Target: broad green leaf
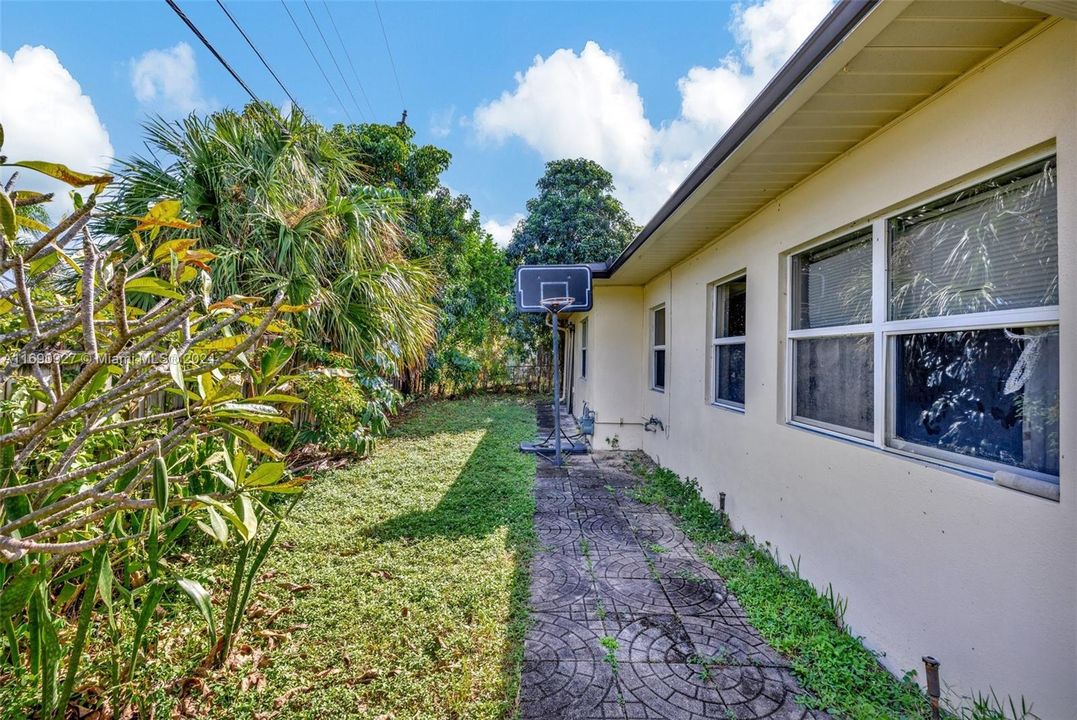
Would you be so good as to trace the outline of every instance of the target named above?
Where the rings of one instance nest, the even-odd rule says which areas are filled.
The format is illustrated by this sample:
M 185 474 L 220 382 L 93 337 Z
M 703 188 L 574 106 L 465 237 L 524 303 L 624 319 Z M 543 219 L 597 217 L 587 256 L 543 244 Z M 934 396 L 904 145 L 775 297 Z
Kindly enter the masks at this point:
M 167 298 L 178 299 L 183 299 L 183 295 L 174 290 L 170 284 L 164 280 L 154 277 L 143 276 L 129 280 L 125 285 L 127 292 L 139 292 Z
M 270 393 L 270 394 L 255 396 L 248 399 L 252 402 L 288 404 L 305 404 L 306 401 L 296 396 L 282 393 Z
M 153 262 L 158 263 L 168 258 L 170 253 L 179 253 L 192 247 L 197 243 L 197 240 L 192 238 L 182 238 L 162 242 L 155 250 L 153 256 Z
M 248 335 L 235 335 L 233 336 L 223 336 L 196 344 L 193 348 L 202 352 L 224 352 L 233 349 L 247 339 Z
M 181 229 L 193 229 L 199 227 L 201 223 L 191 223 L 178 218 L 182 205 L 181 201 L 174 199 L 161 200 L 150 208 L 144 216 L 137 218 L 138 224 L 133 231 L 151 230 L 151 238 L 162 227 Z
M 216 647 L 217 639 L 217 632 L 215 623 L 213 607 L 210 594 L 197 580 L 183 578 L 176 579 L 177 584 L 186 594 L 190 598 L 205 620 L 210 636 L 210 648 Z
M 282 463 L 262 463 L 247 477 L 243 484 L 248 487 L 260 487 L 277 483 L 283 475 L 285 470 L 285 465 Z
M 92 175 L 75 171 L 62 164 L 39 161 L 17 161 L 6 165 L 22 167 L 34 170 L 75 187 L 82 187 L 94 185 L 96 190 L 113 181 L 113 176 L 108 174 Z
M 235 504 L 235 509 L 247 531 L 246 538 L 248 540 L 252 539 L 257 535 L 258 525 L 258 519 L 252 502 L 249 496 L 245 495 L 240 495 Z
M 279 372 L 287 363 L 294 353 L 295 348 L 286 344 L 283 340 L 278 338 L 268 345 L 263 353 L 260 362 L 260 368 L 263 382 L 271 378 Z
M 255 433 L 245 428 L 221 422 L 215 422 L 213 425 L 224 429 L 232 435 L 245 443 L 249 446 L 266 454 L 275 459 L 279 459 L 283 457 L 281 453 L 269 445 Z
M 17 235 L 17 227 L 18 227 L 15 209 L 10 197 L 0 189 L 0 225 L 9 242 L 15 243 Z
M 167 509 L 169 498 L 169 485 L 167 464 L 162 456 L 158 454 L 154 461 L 153 474 L 153 497 L 158 511 L 164 513 Z
M 19 227 L 20 227 L 39 232 L 49 232 L 50 228 L 42 222 L 26 216 L 18 215 L 16 219 Z
M 23 610 L 33 593 L 45 576 L 40 565 L 34 564 L 22 568 L 12 581 L 0 592 L 0 618 L 9 618 Z
M 218 417 L 246 420 L 252 422 L 286 423 L 290 421 L 281 415 L 280 411 L 269 405 L 249 403 L 239 403 L 229 402 L 218 405 L 213 408 L 213 414 Z
M 241 448 L 237 448 L 232 459 L 235 477 L 238 484 L 242 486 L 245 480 L 247 474 L 248 460 L 248 456 Z
M 172 348 L 169 353 L 168 360 L 169 372 L 174 382 L 181 391 L 186 392 L 181 359 L 177 348 Z
M 40 192 L 25 190 L 15 190 L 12 194 L 13 203 L 36 204 L 41 202 L 45 202 L 48 195 Z
M 213 507 L 207 507 L 206 510 L 209 522 L 207 524 L 197 520 L 197 526 L 221 544 L 227 543 L 229 533 L 227 524 L 219 512 Z

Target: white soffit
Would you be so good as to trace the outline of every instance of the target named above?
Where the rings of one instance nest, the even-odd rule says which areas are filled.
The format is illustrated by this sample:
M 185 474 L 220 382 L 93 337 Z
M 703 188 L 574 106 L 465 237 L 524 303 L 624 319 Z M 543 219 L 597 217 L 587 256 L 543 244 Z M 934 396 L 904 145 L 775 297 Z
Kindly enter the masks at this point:
M 1045 20 L 1046 13 L 998 0 L 884 0 L 833 50 L 662 225 L 618 267 L 611 278 L 597 283 L 607 285 L 634 285 L 646 282 L 722 235 L 786 191 L 888 125 Z

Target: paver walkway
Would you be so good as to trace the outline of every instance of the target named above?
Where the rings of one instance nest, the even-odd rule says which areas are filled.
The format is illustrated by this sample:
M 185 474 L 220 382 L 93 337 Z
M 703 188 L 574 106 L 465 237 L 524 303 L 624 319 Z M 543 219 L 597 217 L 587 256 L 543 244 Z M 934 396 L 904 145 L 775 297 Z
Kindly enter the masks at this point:
M 694 552 L 689 541 L 666 511 L 634 501 L 626 491 L 639 481 L 618 452 L 599 452 L 589 456 L 576 456 L 561 470 L 539 459 L 535 488 L 536 504 L 535 526 L 540 545 L 532 566 L 531 608 L 533 625 L 527 633 L 520 699 L 522 718 L 550 720 L 598 720 L 636 718 L 748 720 L 758 718 L 782 720 L 825 719 L 827 714 L 807 710 L 795 701 L 801 691 L 785 660 L 761 639 L 719 577 Z M 539 406 L 539 423 L 548 427 L 553 412 Z

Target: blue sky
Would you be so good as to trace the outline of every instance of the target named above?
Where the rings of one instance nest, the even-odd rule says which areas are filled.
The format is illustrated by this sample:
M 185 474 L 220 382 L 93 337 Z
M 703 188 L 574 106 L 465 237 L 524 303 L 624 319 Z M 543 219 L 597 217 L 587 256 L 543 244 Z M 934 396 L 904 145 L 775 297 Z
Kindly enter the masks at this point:
M 619 194 L 640 223 L 648 217 L 828 9 L 831 0 L 759 0 L 738 5 L 728 2 L 541 3 L 493 2 L 384 2 L 380 4 L 409 118 L 420 140 L 450 149 L 455 161 L 443 180 L 456 192 L 468 194 L 495 236 L 502 241 L 532 192 L 546 160 L 584 154 L 613 171 Z M 152 113 L 172 117 L 245 103 L 245 93 L 163 2 L 40 2 L 5 0 L 0 7 L 0 87 L 5 101 L 0 117 L 7 131 L 6 154 L 34 153 L 80 165 L 109 153 L 122 157 L 141 151 L 140 123 Z M 279 0 L 224 0 L 305 110 L 322 123 L 368 120 L 396 122 L 402 108 L 373 2 L 362 2 L 309 2 L 350 87 L 340 78 L 303 1 L 288 5 L 348 111 L 341 107 L 300 40 Z M 180 5 L 261 98 L 283 105 L 286 98 L 214 1 L 179 0 Z M 343 35 L 362 87 L 361 91 L 330 24 L 330 16 Z

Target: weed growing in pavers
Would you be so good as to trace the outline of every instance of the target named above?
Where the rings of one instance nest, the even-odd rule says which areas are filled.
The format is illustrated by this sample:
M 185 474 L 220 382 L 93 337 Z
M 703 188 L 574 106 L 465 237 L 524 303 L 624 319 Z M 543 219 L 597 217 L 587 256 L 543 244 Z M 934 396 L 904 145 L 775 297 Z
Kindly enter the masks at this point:
M 615 673 L 619 670 L 619 666 L 616 656 L 616 652 L 619 648 L 619 644 L 616 638 L 609 636 L 602 636 L 599 641 L 602 646 L 607 651 L 604 659 Z
M 647 549 L 656 554 L 662 554 L 668 552 L 668 548 L 656 543 L 652 543 L 647 546 Z
M 579 542 L 581 553 L 584 557 L 589 557 L 590 549 L 590 541 L 586 538 L 581 538 Z
M 712 668 L 726 666 L 732 664 L 732 659 L 727 650 L 723 648 L 717 654 L 710 656 L 703 656 L 695 655 L 689 658 L 689 663 L 699 665 L 701 669 L 697 671 L 697 675 L 701 680 L 706 681 L 712 677 Z
M 696 573 L 689 567 L 681 567 L 674 572 L 674 576 L 690 582 L 701 582 L 705 580 L 705 578 Z
M 929 718 L 931 712 L 912 671 L 899 680 L 879 665 L 877 657 L 838 625 L 848 603 L 831 592 L 829 600 L 793 571 L 780 566 L 768 552 L 754 545 L 748 537 L 733 533 L 726 518 L 701 497 L 698 481 L 684 481 L 668 469 L 648 467 L 637 461 L 632 466 L 644 481 L 628 492 L 638 501 L 663 507 L 678 519 L 678 525 L 701 550 L 701 557 L 721 576 L 761 635 L 775 649 L 789 658 L 794 672 L 805 689 L 813 695 L 802 700 L 809 708 L 826 710 L 837 716 L 853 718 Z
M 607 612 L 604 605 L 603 601 L 599 599 L 595 601 L 595 616 L 600 620 L 604 620 L 607 616 Z
M 617 489 L 613 486 L 607 483 L 604 487 L 612 496 L 616 496 L 617 494 Z

